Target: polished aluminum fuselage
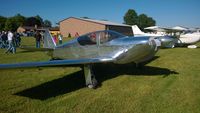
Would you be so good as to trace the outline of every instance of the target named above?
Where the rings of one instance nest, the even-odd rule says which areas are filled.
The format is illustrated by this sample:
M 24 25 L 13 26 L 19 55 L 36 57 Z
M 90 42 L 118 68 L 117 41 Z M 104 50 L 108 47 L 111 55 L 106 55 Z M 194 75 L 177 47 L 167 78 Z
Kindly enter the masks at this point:
M 89 45 L 85 45 L 83 46 L 79 44 L 77 39 L 75 39 L 65 44 L 59 46 L 55 48 L 55 49 L 51 54 L 52 58 L 57 59 L 81 59 L 90 58 L 88 59 L 97 58 L 109 58 L 113 59 L 113 63 L 119 64 L 123 64 L 133 62 L 138 63 L 151 59 L 157 51 L 158 48 L 157 47 L 155 40 L 148 37 L 132 37 L 124 36 L 126 37 L 117 38 L 110 41 L 106 42 L 102 44 Z
M 168 36 L 161 36 L 156 39 L 159 39 L 161 42 L 161 47 L 164 48 L 174 48 L 176 41 L 176 39 L 172 37 Z

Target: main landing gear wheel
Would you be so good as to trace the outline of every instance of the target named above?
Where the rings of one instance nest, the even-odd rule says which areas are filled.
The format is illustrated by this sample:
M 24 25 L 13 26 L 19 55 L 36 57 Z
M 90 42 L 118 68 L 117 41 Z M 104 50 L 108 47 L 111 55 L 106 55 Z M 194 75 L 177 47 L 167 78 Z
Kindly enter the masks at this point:
M 84 73 L 85 77 L 86 85 L 88 88 L 95 88 L 97 85 L 97 79 L 96 81 L 95 76 L 92 71 L 92 66 L 90 65 L 84 65 Z

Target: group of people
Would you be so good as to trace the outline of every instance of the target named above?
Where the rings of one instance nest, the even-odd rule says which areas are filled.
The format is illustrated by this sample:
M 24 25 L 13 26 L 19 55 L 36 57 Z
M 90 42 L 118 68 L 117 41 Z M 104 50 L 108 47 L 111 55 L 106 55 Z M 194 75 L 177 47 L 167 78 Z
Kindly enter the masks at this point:
M 4 48 L 6 49 L 5 53 L 11 53 L 15 54 L 16 52 L 16 47 L 19 47 L 21 42 L 20 34 L 16 32 L 8 31 L 1 31 L 0 34 L 0 48 Z
M 40 48 L 41 42 L 45 41 L 44 40 L 44 34 L 41 30 L 41 32 L 37 31 L 36 30 L 34 36 L 36 43 L 36 48 Z M 62 44 L 62 35 L 61 34 L 57 34 L 55 35 L 51 34 L 55 43 L 58 44 Z
M 57 35 L 53 35 L 53 39 L 56 44 L 59 43 L 57 44 L 62 44 L 62 38 L 61 34 L 55 34 Z
M 21 43 L 21 38 L 19 33 L 10 31 L 0 31 L 0 48 L 2 48 L 6 49 L 5 53 L 11 53 L 15 54 L 16 52 L 16 47 L 19 47 Z M 36 41 L 36 48 L 40 48 L 41 44 L 41 42 L 43 42 L 44 37 L 44 33 L 41 31 L 40 33 L 37 29 L 34 34 L 34 37 Z M 61 34 L 57 34 L 53 36 L 53 38 L 56 44 L 57 43 L 62 44 L 62 36 Z

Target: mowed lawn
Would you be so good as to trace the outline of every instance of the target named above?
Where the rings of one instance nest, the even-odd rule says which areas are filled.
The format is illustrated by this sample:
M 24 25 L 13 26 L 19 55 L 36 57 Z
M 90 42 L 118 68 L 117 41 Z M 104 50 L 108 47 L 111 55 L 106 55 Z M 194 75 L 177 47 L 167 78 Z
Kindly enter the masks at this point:
M 58 67 L 34 68 L 22 69 L 0 70 L 0 113 L 45 113 L 200 113 L 200 48 L 194 49 L 182 48 L 176 48 L 172 49 L 161 49 L 156 55 L 154 59 L 143 67 L 136 68 L 134 64 L 121 65 L 103 64 L 94 65 L 94 72 L 99 83 L 99 87 L 95 89 L 90 89 L 85 87 L 85 83 L 83 73 L 79 67 L 64 67 L 66 66 Z M 0 63 L 12 63 L 32 61 L 45 61 L 51 58 L 42 52 L 30 52 L 18 49 L 16 54 L 4 54 L 5 49 L 0 49 Z M 22 45 L 30 45 L 34 46 L 34 38 L 22 38 Z M 198 45 L 200 47 L 200 42 Z

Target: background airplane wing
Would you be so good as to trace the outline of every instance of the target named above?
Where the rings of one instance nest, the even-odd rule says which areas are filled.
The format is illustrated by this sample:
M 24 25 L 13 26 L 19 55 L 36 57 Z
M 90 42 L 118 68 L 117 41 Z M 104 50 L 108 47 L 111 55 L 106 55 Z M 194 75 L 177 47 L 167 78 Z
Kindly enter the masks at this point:
M 49 48 L 39 48 L 27 46 L 21 46 L 20 48 L 24 50 L 31 51 L 53 51 L 55 49 Z
M 0 64 L 0 69 L 16 68 L 32 67 L 41 67 L 56 66 L 70 65 L 85 64 L 101 63 L 106 62 L 112 62 L 115 60 L 112 58 L 92 58 L 88 59 L 80 59 L 64 60 L 55 60 L 51 61 L 37 62 L 28 62 L 24 63 L 8 64 Z

